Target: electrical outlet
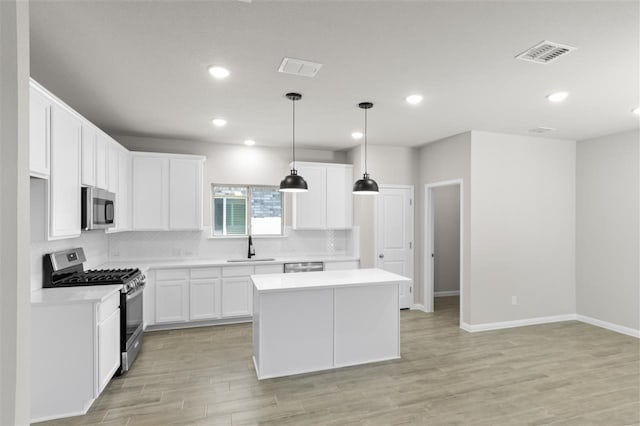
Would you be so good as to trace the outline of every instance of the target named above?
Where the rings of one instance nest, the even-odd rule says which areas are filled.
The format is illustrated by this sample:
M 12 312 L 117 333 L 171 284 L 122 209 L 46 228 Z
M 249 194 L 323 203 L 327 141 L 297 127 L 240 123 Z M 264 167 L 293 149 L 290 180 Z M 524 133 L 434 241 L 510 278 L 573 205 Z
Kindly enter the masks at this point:
M 518 296 L 513 295 L 511 301 L 512 301 L 512 305 L 516 305 L 518 304 L 517 297 Z

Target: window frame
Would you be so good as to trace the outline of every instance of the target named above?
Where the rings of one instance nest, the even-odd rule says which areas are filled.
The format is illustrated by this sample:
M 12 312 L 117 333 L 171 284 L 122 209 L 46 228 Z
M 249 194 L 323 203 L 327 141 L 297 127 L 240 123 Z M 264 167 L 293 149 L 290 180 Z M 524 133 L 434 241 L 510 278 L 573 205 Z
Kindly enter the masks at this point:
M 267 234 L 253 235 L 251 228 L 251 203 L 253 191 L 252 188 L 280 189 L 277 185 L 260 185 L 238 184 L 211 183 L 210 187 L 211 229 L 210 238 L 220 239 L 246 238 L 249 236 L 256 238 L 275 238 L 284 237 L 285 219 L 285 198 L 283 193 L 281 193 L 281 221 L 279 234 Z M 240 187 L 247 189 L 245 217 L 246 229 L 247 234 L 215 235 L 215 187 Z M 223 217 L 223 222 L 226 220 Z

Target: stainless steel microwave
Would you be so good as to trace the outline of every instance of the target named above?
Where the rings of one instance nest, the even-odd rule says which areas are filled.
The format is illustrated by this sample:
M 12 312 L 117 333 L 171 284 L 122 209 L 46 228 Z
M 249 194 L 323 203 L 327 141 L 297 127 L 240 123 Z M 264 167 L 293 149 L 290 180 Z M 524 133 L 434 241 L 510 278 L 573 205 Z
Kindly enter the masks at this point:
M 101 189 L 89 187 L 83 187 L 81 197 L 82 201 L 81 222 L 81 226 L 83 230 L 90 230 L 111 228 L 115 226 L 115 194 Z

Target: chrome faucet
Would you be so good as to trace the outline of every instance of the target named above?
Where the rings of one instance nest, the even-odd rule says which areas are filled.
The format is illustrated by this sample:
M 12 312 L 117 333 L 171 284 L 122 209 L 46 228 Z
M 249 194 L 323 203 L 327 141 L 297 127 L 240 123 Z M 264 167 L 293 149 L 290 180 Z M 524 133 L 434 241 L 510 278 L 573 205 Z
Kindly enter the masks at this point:
M 251 259 L 254 255 L 255 257 L 255 250 L 253 246 L 252 239 L 251 235 L 249 235 L 248 240 L 248 258 Z

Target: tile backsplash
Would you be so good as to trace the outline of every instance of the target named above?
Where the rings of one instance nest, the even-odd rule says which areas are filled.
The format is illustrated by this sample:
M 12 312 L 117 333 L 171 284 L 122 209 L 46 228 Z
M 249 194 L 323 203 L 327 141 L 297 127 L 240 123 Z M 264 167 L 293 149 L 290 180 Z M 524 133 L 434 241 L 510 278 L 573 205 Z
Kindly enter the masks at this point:
M 206 228 L 202 231 L 150 231 L 128 232 L 109 235 L 109 247 L 108 254 L 111 261 L 181 259 L 218 259 L 243 258 L 247 256 L 247 237 L 229 238 L 210 238 L 210 228 Z M 284 257 L 300 255 L 353 255 L 357 253 L 357 240 L 354 236 L 358 230 L 307 231 L 295 231 L 287 226 L 284 237 L 254 237 L 253 242 L 257 257 Z

